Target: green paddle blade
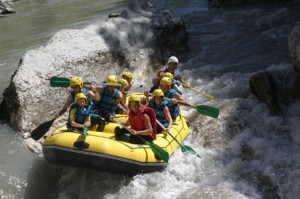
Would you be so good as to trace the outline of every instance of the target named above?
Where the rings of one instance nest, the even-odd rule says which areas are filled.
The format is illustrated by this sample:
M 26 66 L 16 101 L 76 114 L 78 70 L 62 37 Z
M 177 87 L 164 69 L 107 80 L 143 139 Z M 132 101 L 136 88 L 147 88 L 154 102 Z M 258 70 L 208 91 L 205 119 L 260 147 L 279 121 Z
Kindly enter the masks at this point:
M 180 144 L 182 152 L 184 153 L 185 152 L 189 152 L 195 155 L 199 158 L 201 158 L 201 156 L 199 155 L 190 147 L 189 146 Z
M 194 108 L 200 113 L 204 115 L 209 116 L 214 118 L 218 118 L 219 114 L 219 109 L 205 105 L 200 105 L 198 106 L 191 106 Z
M 169 154 L 164 150 L 160 147 L 156 145 L 145 140 L 144 140 L 147 145 L 149 145 L 153 152 L 156 157 L 164 161 L 164 162 L 168 162 L 169 158 Z
M 66 78 L 58 77 L 51 77 L 50 82 L 50 86 L 53 87 L 69 87 L 70 85 L 70 79 Z

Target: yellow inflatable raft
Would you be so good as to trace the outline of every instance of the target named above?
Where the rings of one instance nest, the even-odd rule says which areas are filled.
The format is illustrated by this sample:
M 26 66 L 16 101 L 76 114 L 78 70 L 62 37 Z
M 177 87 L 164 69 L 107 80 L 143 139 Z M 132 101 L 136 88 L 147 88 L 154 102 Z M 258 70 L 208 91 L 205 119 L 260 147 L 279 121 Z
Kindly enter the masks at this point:
M 103 132 L 88 130 L 87 136 L 72 132 L 68 132 L 66 126 L 58 129 L 46 137 L 46 138 L 43 144 L 43 154 L 46 160 L 54 164 L 59 164 L 86 167 L 109 172 L 131 174 L 144 173 L 164 170 L 168 163 L 157 158 L 149 145 L 143 144 L 134 144 L 122 141 L 115 140 L 114 129 L 121 124 L 111 122 L 106 124 Z M 179 115 L 173 124 L 170 133 L 172 135 L 157 134 L 157 139 L 152 143 L 160 147 L 171 155 L 177 149 L 179 145 L 173 138 L 174 137 L 181 143 L 189 134 L 189 128 L 183 116 Z M 126 121 L 128 115 L 115 115 L 119 120 Z

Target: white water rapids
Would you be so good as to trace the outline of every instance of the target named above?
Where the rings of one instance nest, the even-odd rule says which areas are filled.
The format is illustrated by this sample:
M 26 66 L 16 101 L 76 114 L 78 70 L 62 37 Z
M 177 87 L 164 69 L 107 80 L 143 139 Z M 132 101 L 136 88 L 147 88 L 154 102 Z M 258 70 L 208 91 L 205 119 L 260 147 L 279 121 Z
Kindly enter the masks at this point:
M 300 195 L 300 146 L 300 132 L 299 128 L 300 114 L 300 100 L 295 100 L 282 105 L 284 117 L 272 115 L 266 105 L 249 92 L 249 78 L 256 72 L 267 69 L 274 77 L 284 85 L 288 82 L 289 74 L 293 72 L 287 46 L 287 37 L 293 26 L 300 22 L 300 15 L 297 11 L 298 4 L 283 3 L 275 5 L 266 3 L 239 7 L 215 9 L 208 10 L 208 3 L 204 0 L 176 1 L 169 0 L 162 3 L 158 1 L 153 1 L 158 7 L 170 9 L 185 20 L 190 37 L 190 50 L 180 60 L 179 66 L 186 81 L 196 89 L 214 96 L 218 96 L 220 100 L 210 101 L 201 95 L 189 90 L 184 90 L 184 95 L 192 105 L 204 104 L 221 109 L 219 119 L 210 118 L 199 114 L 193 109 L 184 108 L 184 113 L 191 122 L 191 133 L 183 143 L 194 149 L 202 158 L 198 158 L 192 154 L 184 155 L 179 147 L 170 159 L 169 164 L 165 171 L 138 175 L 132 178 L 84 169 L 50 165 L 42 158 L 38 158 L 23 148 L 21 138 L 11 134 L 12 130 L 5 124 L 0 125 L 1 137 L 0 175 L 1 183 L 0 192 L 1 198 L 57 198 L 62 199 L 85 198 L 93 199 L 104 198 L 111 199 L 120 198 L 142 198 L 165 199 L 174 198 L 233 199 L 252 198 L 256 199 L 265 198 L 279 198 L 298 199 Z M 144 77 L 138 76 L 134 78 L 136 89 L 142 84 L 141 90 L 148 88 L 149 82 L 144 82 Z

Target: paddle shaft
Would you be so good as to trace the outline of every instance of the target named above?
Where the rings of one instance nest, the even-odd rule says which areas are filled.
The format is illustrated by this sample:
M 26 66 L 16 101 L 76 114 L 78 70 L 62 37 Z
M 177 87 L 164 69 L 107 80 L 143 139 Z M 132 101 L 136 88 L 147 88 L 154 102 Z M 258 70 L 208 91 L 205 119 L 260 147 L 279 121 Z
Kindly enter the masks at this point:
M 217 97 L 213 96 L 211 96 L 202 92 L 199 91 L 194 88 L 190 87 L 186 87 L 188 86 L 186 85 L 185 84 L 181 82 L 176 80 L 176 82 L 177 82 L 183 86 L 189 89 L 202 95 L 211 100 L 215 99 L 219 99 Z
M 196 109 L 198 112 L 204 115 L 209 116 L 214 118 L 218 118 L 219 114 L 219 109 L 205 105 L 194 106 L 189 104 L 185 102 L 182 102 L 177 100 L 177 103 L 181 104 L 188 107 Z M 166 98 L 164 98 L 170 101 L 172 101 L 172 99 Z
M 126 126 L 125 125 L 123 122 L 115 118 L 113 118 L 114 121 L 120 124 L 122 124 L 120 125 L 128 131 L 131 132 L 131 129 Z M 138 139 L 140 139 L 144 142 L 146 142 L 145 138 L 144 140 L 140 135 L 134 135 L 140 138 Z
M 181 147 L 181 144 L 171 133 L 167 132 L 165 127 L 156 119 L 157 124 L 166 132 L 180 145 Z
M 50 78 L 50 86 L 53 87 L 68 87 L 70 86 L 70 82 L 71 80 L 67 78 L 61 77 L 54 77 Z M 116 84 L 100 83 L 84 82 L 84 85 L 89 85 L 96 84 L 106 86 L 123 86 L 120 84 Z
M 188 107 L 195 107 L 185 102 L 183 102 L 176 100 L 178 104 L 181 104 Z M 172 102 L 172 99 L 165 97 L 164 96 L 165 99 Z
M 151 143 L 145 140 L 145 139 L 138 135 L 134 135 L 136 136 L 142 141 L 150 147 L 156 157 L 164 161 L 164 162 L 168 162 L 169 158 L 169 156 L 168 152 L 167 152 L 163 149 L 157 145 L 156 145 L 153 143 Z M 113 118 L 114 121 L 118 123 L 128 131 L 130 132 L 131 130 L 130 128 L 126 127 L 124 123 L 115 118 Z

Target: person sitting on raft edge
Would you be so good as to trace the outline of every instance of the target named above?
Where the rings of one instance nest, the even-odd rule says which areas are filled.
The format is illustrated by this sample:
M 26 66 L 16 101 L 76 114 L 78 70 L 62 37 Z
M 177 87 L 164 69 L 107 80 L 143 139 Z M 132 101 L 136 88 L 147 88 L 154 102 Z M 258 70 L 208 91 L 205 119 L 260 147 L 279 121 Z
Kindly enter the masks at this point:
M 75 97 L 75 103 L 70 110 L 69 114 L 69 118 L 67 124 L 68 131 L 71 131 L 80 133 L 84 134 L 84 127 L 90 127 L 91 124 L 90 119 L 91 105 L 88 105 L 86 96 L 82 93 L 77 93 Z
M 129 114 L 128 119 L 125 124 L 123 121 L 122 124 L 124 126 L 131 126 L 131 128 L 130 132 L 126 129 L 125 128 L 117 127 L 115 129 L 115 139 L 117 140 L 124 141 L 136 144 L 144 144 L 144 143 L 138 136 L 142 137 L 144 140 L 152 142 L 152 141 L 156 139 L 156 118 L 155 113 L 153 109 L 145 106 L 141 106 L 141 99 L 138 95 L 133 95 L 129 97 L 129 99 L 128 106 L 130 110 Z

